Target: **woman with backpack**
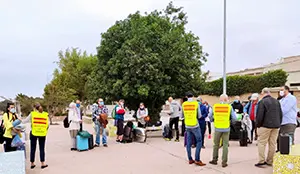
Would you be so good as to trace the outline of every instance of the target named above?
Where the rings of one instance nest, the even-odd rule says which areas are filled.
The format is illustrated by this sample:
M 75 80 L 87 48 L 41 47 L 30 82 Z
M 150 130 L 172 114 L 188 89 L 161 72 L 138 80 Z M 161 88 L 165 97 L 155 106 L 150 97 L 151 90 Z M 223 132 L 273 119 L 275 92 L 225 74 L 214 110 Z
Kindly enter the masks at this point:
M 20 133 L 20 131 L 14 128 L 13 122 L 16 120 L 18 120 L 16 113 L 15 105 L 12 103 L 8 103 L 7 105 L 6 112 L 3 116 L 3 130 L 4 134 L 3 135 L 3 139 L 5 142 L 4 147 L 4 151 L 7 152 L 16 151 L 17 149 L 16 147 L 12 147 L 11 144 L 14 137 L 13 133 Z
M 82 122 L 81 118 L 76 109 L 76 103 L 72 102 L 71 102 L 69 106 L 68 116 L 69 128 L 70 135 L 72 144 L 71 147 L 71 151 L 73 151 L 77 150 L 76 141 L 76 137 L 80 129 L 80 125 Z

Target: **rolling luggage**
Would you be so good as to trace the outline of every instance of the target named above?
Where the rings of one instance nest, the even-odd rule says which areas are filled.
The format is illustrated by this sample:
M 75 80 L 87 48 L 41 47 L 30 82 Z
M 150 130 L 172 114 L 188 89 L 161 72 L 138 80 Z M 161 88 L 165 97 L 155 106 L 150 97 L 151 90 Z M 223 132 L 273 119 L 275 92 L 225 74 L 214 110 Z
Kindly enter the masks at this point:
M 287 134 L 280 134 L 279 137 L 280 135 L 279 140 L 279 148 L 280 154 L 284 154 L 288 155 L 290 152 L 291 141 L 291 137 Z
M 79 135 L 76 136 L 76 140 L 77 150 L 80 151 L 85 151 L 89 149 L 89 143 L 88 139 L 90 138 L 85 138 Z
M 134 137 L 133 140 L 136 142 L 145 143 L 147 139 L 147 135 L 145 129 L 137 127 L 138 128 L 133 129 L 133 133 Z
M 240 138 L 239 143 L 241 147 L 245 147 L 249 144 L 247 143 L 248 135 L 247 130 L 241 129 L 240 132 Z
M 88 139 L 88 141 L 89 149 L 93 149 L 94 148 L 94 144 L 92 143 L 94 143 L 94 139 L 92 133 L 91 135 Z
M 233 123 L 230 125 L 230 134 L 229 139 L 232 140 L 239 140 L 240 138 L 240 130 L 242 129 L 241 126 L 241 122 L 239 121 L 237 121 Z

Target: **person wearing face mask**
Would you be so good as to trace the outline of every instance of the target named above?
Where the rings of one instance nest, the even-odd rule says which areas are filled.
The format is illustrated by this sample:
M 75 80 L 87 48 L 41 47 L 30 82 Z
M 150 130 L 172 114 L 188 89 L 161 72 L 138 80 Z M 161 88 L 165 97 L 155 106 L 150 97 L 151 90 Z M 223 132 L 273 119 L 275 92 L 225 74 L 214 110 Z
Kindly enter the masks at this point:
M 76 100 L 76 109 L 78 117 L 82 120 L 82 114 L 83 116 L 81 106 L 81 101 L 80 100 Z M 83 125 L 81 121 L 80 124 L 80 131 L 82 131 Z
M 295 130 L 297 126 L 297 98 L 290 93 L 290 88 L 287 86 L 283 86 L 280 91 L 280 95 L 282 98 L 280 101 L 282 113 L 283 115 L 281 124 L 280 129 L 280 133 L 284 134 L 288 134 L 291 136 L 293 145 L 294 145 L 294 136 Z
M 250 103 L 249 101 L 246 106 L 244 108 L 244 114 L 247 115 L 245 114 L 249 115 L 250 119 L 252 124 L 251 135 L 249 142 L 251 145 L 253 141 L 254 132 L 255 132 L 255 136 L 254 140 L 257 140 L 257 134 L 256 121 L 255 123 L 256 117 L 258 103 L 259 95 L 258 93 L 253 93 L 250 99 Z
M 12 103 L 8 103 L 7 105 L 7 109 L 3 116 L 3 124 L 5 131 L 3 136 L 4 138 L 5 143 L 4 146 L 4 151 L 7 152 L 16 151 L 17 149 L 16 147 L 12 147 L 11 144 L 12 141 L 14 137 L 13 133 L 19 133 L 21 132 L 14 127 L 18 124 L 15 122 L 18 122 L 18 118 L 16 114 L 15 105 Z
M 233 103 L 232 102 L 232 107 L 237 114 L 242 114 L 243 112 L 243 106 L 241 102 L 240 101 L 240 97 L 239 96 L 235 96 L 235 99 Z
M 40 156 L 41 168 L 43 169 L 48 167 L 48 166 L 45 162 L 45 147 L 47 132 L 48 134 L 49 122 L 48 113 L 43 111 L 43 107 L 39 104 L 35 104 L 35 111 L 32 111 L 28 117 L 24 120 L 23 119 L 23 123 L 27 123 L 29 122 L 31 123 L 30 140 L 30 155 L 31 169 L 35 168 L 36 167 L 35 162 L 35 155 L 37 143 L 38 140 L 39 144 Z
M 69 130 L 71 138 L 72 145 L 71 147 L 71 151 L 73 151 L 77 150 L 76 141 L 76 137 L 80 129 L 80 123 L 82 123 L 82 120 L 79 114 L 78 115 L 77 107 L 78 105 L 76 103 L 72 102 L 69 106 L 68 116 L 69 126 Z
M 146 108 L 145 107 L 144 103 L 140 103 L 140 106 L 138 110 L 137 111 L 138 127 L 145 128 L 146 126 L 146 121 L 148 121 L 144 119 L 148 117 L 149 117 L 148 114 L 148 109 Z
M 124 117 L 126 110 L 125 112 L 124 101 L 123 99 L 120 99 L 117 106 L 115 108 L 116 113 L 115 117 L 117 126 L 117 140 L 115 141 L 120 142 L 124 141 L 123 140 L 124 128 Z
M 202 98 L 199 96 L 197 99 L 201 112 L 202 117 L 200 118 L 198 118 L 199 125 L 201 130 L 202 143 L 202 147 L 203 149 L 205 148 L 204 144 L 205 136 L 206 127 L 206 123 L 205 119 L 206 119 L 208 115 L 208 111 L 206 106 L 202 103 Z
M 169 97 L 168 101 L 170 106 L 170 111 L 169 113 L 170 117 L 169 124 L 171 130 L 173 129 L 173 125 L 174 125 L 176 133 L 176 137 L 175 142 L 179 142 L 179 118 L 181 115 L 181 108 L 180 104 L 171 97 Z M 173 135 L 170 135 L 169 138 L 166 138 L 167 141 L 171 141 L 171 137 L 173 137 Z M 170 132 L 173 133 L 173 131 Z
M 98 98 L 98 105 L 94 105 L 96 106 L 93 110 L 93 117 L 92 119 L 95 125 L 96 138 L 94 147 L 99 147 L 100 145 L 100 131 L 102 128 L 102 143 L 104 147 L 108 147 L 107 142 L 106 128 L 106 124 L 107 123 L 103 122 L 108 120 L 103 120 L 103 116 L 107 116 L 108 112 L 108 109 L 104 103 L 104 101 L 101 97 L 99 100 Z

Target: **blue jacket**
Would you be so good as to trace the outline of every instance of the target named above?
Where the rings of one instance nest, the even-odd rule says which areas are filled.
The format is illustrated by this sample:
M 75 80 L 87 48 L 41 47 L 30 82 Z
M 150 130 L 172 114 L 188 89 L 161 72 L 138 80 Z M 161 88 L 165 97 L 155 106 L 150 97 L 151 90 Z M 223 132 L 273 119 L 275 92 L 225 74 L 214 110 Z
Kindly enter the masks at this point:
M 199 103 L 199 105 L 201 112 L 202 117 L 198 119 L 199 124 L 204 123 L 205 123 L 205 119 L 208 115 L 208 110 L 206 106 L 202 104 Z

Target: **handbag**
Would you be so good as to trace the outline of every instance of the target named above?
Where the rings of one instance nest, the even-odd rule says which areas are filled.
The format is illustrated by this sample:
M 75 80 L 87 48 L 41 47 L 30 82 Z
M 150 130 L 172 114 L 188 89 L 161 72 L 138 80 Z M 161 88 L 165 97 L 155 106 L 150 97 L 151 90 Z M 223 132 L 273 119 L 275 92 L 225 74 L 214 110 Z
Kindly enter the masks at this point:
M 92 135 L 88 132 L 86 131 L 79 131 L 78 134 L 80 137 L 84 138 L 88 138 Z

